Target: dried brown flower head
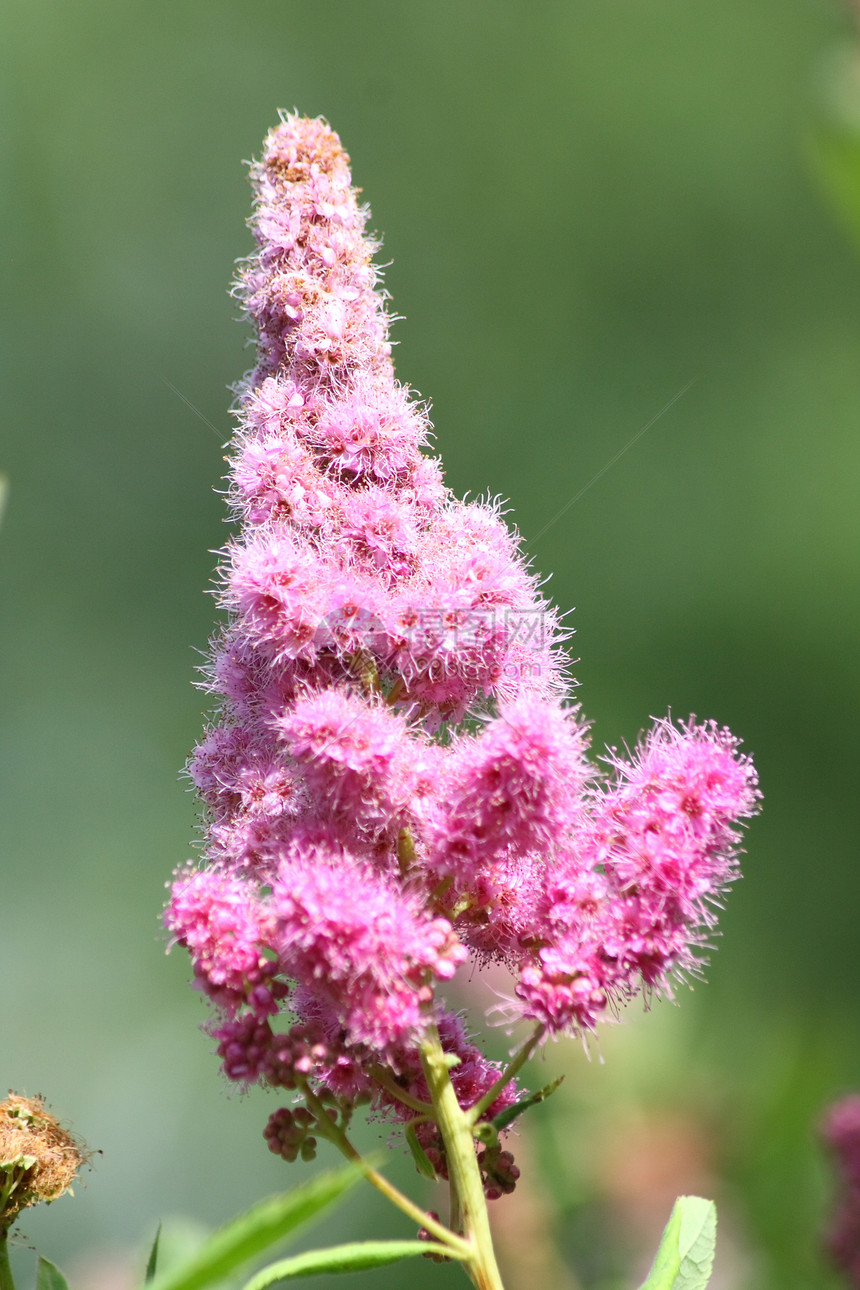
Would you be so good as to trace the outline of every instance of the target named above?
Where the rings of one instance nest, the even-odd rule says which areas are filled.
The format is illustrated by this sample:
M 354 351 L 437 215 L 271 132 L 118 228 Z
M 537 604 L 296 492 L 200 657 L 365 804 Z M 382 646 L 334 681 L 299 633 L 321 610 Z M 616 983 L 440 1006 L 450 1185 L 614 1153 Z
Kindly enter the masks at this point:
M 68 1190 L 79 1168 L 89 1157 L 85 1148 L 47 1111 L 41 1097 L 26 1098 L 10 1092 L 8 1098 L 0 1104 L 0 1236 L 12 1226 L 22 1209 L 43 1202 L 50 1203 Z

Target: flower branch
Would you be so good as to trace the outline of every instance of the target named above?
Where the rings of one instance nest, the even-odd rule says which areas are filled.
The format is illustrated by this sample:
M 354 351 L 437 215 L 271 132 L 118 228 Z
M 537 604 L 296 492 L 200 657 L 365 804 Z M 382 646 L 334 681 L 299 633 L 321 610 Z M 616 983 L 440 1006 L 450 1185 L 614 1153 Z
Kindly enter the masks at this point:
M 603 770 L 588 757 L 588 725 L 574 702 L 560 622 L 495 500 L 458 501 L 428 449 L 431 431 L 426 409 L 394 376 L 387 311 L 367 225 L 341 141 L 324 121 L 285 116 L 252 166 L 254 251 L 240 266 L 234 291 L 257 335 L 256 361 L 239 388 L 227 494 L 237 526 L 218 567 L 219 599 L 227 617 L 213 638 L 203 683 L 217 706 L 188 768 L 205 810 L 202 862 L 177 871 L 165 920 L 171 936 L 189 951 L 196 984 L 213 1006 L 209 1028 L 228 1080 L 304 1094 L 305 1108 L 278 1107 L 264 1131 L 270 1149 L 289 1161 L 313 1158 L 315 1129 L 355 1160 L 345 1128 L 356 1107 L 370 1103 L 376 1116 L 403 1127 L 419 1167 L 450 1183 L 453 1234 L 363 1163 L 368 1179 L 431 1235 L 456 1250 L 477 1286 L 500 1287 L 485 1204 L 512 1191 L 520 1173 L 498 1134 L 547 1091 L 518 1099 L 516 1076 L 549 1036 L 587 1034 L 637 994 L 670 993 L 674 979 L 700 971 L 721 895 L 737 876 L 741 821 L 758 809 L 756 772 L 731 733 L 713 723 L 657 721 L 631 755 L 611 754 Z M 533 1032 L 504 1069 L 487 1059 L 444 998 L 452 978 L 491 962 L 511 973 L 513 1016 L 533 1025 Z M 485 1119 L 495 1124 L 488 1141 L 475 1131 Z

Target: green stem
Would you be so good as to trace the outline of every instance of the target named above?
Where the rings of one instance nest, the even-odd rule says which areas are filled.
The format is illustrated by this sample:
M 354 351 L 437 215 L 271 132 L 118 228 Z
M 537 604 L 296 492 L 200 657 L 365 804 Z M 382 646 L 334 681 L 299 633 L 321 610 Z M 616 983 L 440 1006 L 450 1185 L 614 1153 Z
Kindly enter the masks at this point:
M 401 676 L 394 682 L 394 684 L 386 699 L 387 705 L 392 706 L 403 698 L 406 692 L 406 684 Z
M 481 1098 L 468 1110 L 467 1115 L 470 1125 L 476 1124 L 510 1081 L 514 1078 L 529 1059 L 545 1033 L 545 1027 L 539 1025 L 533 1034 L 522 1046 L 507 1065 L 499 1078 Z
M 472 1257 L 464 1265 L 477 1290 L 504 1290 L 494 1252 L 485 1197 L 469 1117 L 460 1106 L 450 1078 L 450 1069 L 435 1026 L 431 1027 L 421 1045 L 422 1064 L 444 1142 L 450 1179 L 458 1200 L 465 1235 L 472 1247 Z
M 393 1097 L 425 1118 L 433 1119 L 433 1108 L 431 1104 L 418 1099 L 399 1087 L 393 1078 L 382 1067 L 374 1067 L 372 1071 L 373 1079 Z
M 14 1282 L 8 1256 L 8 1250 L 7 1233 L 3 1232 L 0 1236 L 0 1290 L 15 1290 Z
M 460 1206 L 459 1195 L 452 1179 L 449 1178 L 449 1225 L 453 1230 L 458 1231 L 462 1230 L 462 1218 L 460 1210 Z
M 398 861 L 401 877 L 406 880 L 415 864 L 417 856 L 414 841 L 409 831 L 404 828 L 399 832 L 397 851 Z
M 472 1257 L 473 1251 L 468 1241 L 451 1231 L 423 1210 L 367 1163 L 350 1141 L 341 1128 L 332 1121 L 320 1099 L 306 1086 L 302 1091 L 309 1109 L 316 1117 L 319 1132 L 326 1137 L 352 1162 L 356 1164 L 369 1182 L 393 1204 L 450 1249 L 455 1257 L 466 1260 Z M 0 1283 L 0 1290 L 6 1289 Z

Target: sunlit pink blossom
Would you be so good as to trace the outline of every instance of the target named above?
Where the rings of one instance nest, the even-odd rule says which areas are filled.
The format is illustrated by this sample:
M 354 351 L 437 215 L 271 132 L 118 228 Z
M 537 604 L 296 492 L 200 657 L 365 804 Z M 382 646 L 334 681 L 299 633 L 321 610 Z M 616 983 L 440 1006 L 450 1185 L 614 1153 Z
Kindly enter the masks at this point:
M 386 302 L 345 151 L 325 121 L 285 116 L 252 166 L 254 251 L 240 266 L 234 291 L 257 334 L 256 363 L 237 388 L 237 426 L 230 453 L 227 497 L 237 526 L 220 560 L 216 592 L 224 615 L 201 673 L 216 710 L 188 765 L 204 811 L 200 865 L 178 871 L 164 919 L 172 937 L 189 950 L 196 983 L 214 1007 L 207 1027 L 229 1080 L 287 1090 L 317 1090 L 346 1108 L 366 1099 L 377 1113 L 403 1120 L 428 1094 L 417 1046 L 435 1024 L 452 1063 L 451 1082 L 463 1107 L 475 1106 L 501 1076 L 444 1003 L 444 989 L 456 972 L 494 961 L 511 971 L 512 1011 L 547 1034 L 588 1032 L 637 993 L 669 992 L 676 977 L 699 970 L 720 900 L 738 871 L 739 823 L 758 806 L 755 773 L 732 735 L 713 724 L 657 722 L 631 756 L 611 755 L 608 772 L 587 761 L 587 727 L 571 696 L 561 625 L 497 500 L 456 500 L 429 450 L 431 430 L 426 407 L 394 377 Z M 307 1118 L 281 1108 L 265 1131 L 270 1148 L 289 1159 L 312 1154 Z M 478 1156 L 488 1197 L 511 1191 L 518 1172 L 508 1151 L 489 1140 Z M 444 1147 L 435 1123 L 420 1121 L 417 1137 L 439 1173 L 445 1175 Z M 488 1117 L 509 1108 L 518 1094 L 513 1080 L 495 1095 Z

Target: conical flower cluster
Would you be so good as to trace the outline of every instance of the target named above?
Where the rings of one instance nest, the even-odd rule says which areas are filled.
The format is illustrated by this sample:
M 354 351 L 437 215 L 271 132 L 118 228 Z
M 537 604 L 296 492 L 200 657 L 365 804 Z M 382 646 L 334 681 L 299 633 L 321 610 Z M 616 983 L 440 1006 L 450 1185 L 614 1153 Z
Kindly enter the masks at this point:
M 343 1100 L 367 1097 L 389 1106 L 391 1086 L 426 1097 L 415 1045 L 432 1023 L 459 1062 L 452 1078 L 463 1106 L 475 1104 L 499 1076 L 444 1006 L 440 990 L 469 960 L 507 965 L 520 1012 L 548 1033 L 589 1031 L 608 1010 L 640 991 L 667 990 L 673 973 L 696 968 L 696 950 L 713 924 L 713 903 L 736 873 L 737 821 L 756 807 L 756 776 L 729 733 L 712 725 L 659 723 L 630 760 L 616 759 L 607 779 L 586 760 L 587 732 L 577 708 L 568 703 L 559 623 L 494 503 L 455 500 L 427 448 L 430 430 L 425 410 L 394 377 L 385 304 L 345 151 L 325 122 L 289 116 L 270 133 L 253 171 L 255 254 L 242 266 L 235 289 L 258 335 L 257 363 L 240 389 L 239 423 L 230 460 L 229 498 L 240 526 L 219 568 L 226 624 L 213 643 L 207 681 L 221 706 L 190 764 L 207 815 L 204 864 L 177 874 L 165 921 L 189 951 L 197 983 L 216 1007 L 212 1028 L 228 1077 L 292 1088 L 300 1081 Z M 302 1134 L 293 1119 L 269 1127 L 270 1146 L 297 1154 Z

